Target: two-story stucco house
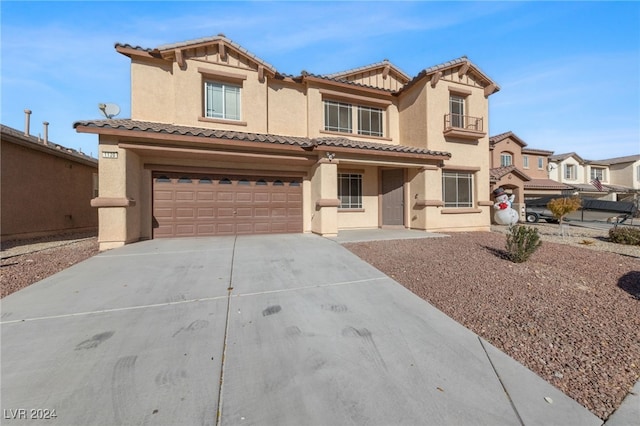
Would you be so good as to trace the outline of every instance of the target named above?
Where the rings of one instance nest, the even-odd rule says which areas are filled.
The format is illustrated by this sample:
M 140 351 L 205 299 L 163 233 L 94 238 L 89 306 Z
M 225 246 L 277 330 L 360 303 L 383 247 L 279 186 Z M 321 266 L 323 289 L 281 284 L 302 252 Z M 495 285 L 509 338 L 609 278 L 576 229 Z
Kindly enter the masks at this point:
M 599 160 L 584 160 L 577 154 L 573 152 L 564 154 L 554 155 L 549 158 L 550 164 L 552 168 L 551 177 L 556 180 L 572 187 L 575 192 L 579 193 L 581 197 L 615 201 L 619 201 L 634 198 L 640 187 L 640 155 L 636 155 Z
M 529 148 L 526 143 L 513 132 L 509 131 L 490 137 L 490 169 L 491 189 L 502 187 L 508 192 L 515 196 L 513 208 L 519 212 L 523 221 L 525 211 L 524 207 L 527 199 L 535 198 L 552 195 L 561 195 L 563 191 L 572 189 L 571 187 L 549 178 L 549 165 L 548 158 L 554 153 L 551 151 Z
M 326 76 L 304 72 L 296 76 L 285 74 L 222 35 L 152 48 L 116 44 L 115 51 L 131 59 L 131 118 L 75 122 L 77 132 L 99 134 L 100 189 L 92 204 L 99 209 L 99 242 L 103 250 L 141 239 L 232 234 L 298 232 L 332 236 L 344 229 L 394 226 L 431 231 L 469 231 L 489 229 L 492 200 L 489 187 L 488 97 L 500 88 L 466 56 L 428 68 L 411 78 L 388 60 Z

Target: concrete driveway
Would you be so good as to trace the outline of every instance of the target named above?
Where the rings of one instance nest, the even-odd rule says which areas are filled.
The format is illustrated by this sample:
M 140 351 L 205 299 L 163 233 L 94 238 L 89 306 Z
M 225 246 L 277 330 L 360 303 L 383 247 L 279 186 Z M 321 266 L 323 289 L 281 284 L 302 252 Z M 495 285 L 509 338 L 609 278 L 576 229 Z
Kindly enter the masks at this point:
M 603 422 L 548 383 L 342 247 L 337 242 L 313 235 L 278 235 L 156 240 L 138 243 L 100 254 L 2 300 L 2 392 L 3 424 L 115 425 L 120 424 L 223 425 L 469 425 L 599 425 Z M 55 410 L 55 419 L 36 419 L 50 413 Z

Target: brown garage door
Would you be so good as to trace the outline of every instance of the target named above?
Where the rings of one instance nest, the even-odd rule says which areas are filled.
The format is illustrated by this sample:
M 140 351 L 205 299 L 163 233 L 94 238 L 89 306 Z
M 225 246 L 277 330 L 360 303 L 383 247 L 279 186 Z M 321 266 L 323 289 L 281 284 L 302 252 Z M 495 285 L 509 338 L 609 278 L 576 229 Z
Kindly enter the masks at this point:
M 203 174 L 153 173 L 153 238 L 244 234 L 297 233 L 302 232 L 302 187 L 300 178 L 278 178 L 270 177 Z

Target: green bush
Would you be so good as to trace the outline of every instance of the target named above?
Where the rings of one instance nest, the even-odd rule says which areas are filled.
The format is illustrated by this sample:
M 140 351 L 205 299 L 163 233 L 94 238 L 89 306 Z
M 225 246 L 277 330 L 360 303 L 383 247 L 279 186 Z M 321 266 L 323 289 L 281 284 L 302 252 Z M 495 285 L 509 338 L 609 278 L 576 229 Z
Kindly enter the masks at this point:
M 636 245 L 640 246 L 640 228 L 636 228 L 628 226 L 626 227 L 614 227 L 609 230 L 609 238 L 611 242 L 620 244 L 631 245 Z
M 509 231 L 507 235 L 506 248 L 508 259 L 515 263 L 520 263 L 524 262 L 541 246 L 542 242 L 537 229 L 531 227 L 516 225 L 509 228 Z

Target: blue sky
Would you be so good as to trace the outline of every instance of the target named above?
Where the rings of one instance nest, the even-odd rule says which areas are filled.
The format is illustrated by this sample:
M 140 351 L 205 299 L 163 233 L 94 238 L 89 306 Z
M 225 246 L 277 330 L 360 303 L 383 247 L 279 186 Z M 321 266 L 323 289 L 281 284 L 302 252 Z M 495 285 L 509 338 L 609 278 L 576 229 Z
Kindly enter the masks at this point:
M 423 69 L 465 55 L 502 88 L 490 98 L 489 134 L 493 135 L 512 130 L 532 148 L 551 150 L 558 154 L 574 151 L 586 159 L 603 159 L 640 153 L 640 3 L 636 2 L 190 2 L 148 1 L 124 2 L 14 2 L 2 0 L 1 5 L 1 123 L 23 131 L 25 107 L 32 110 L 31 134 L 42 133 L 42 122 L 48 120 L 50 141 L 97 155 L 97 135 L 77 134 L 72 127 L 74 121 L 101 118 L 97 103 L 112 102 L 122 107 L 118 118 L 130 118 L 129 60 L 113 49 L 116 42 L 151 48 L 164 44 L 223 34 L 284 73 L 297 75 L 303 70 L 318 74 L 336 72 L 378 62 L 386 58 L 412 77 Z

